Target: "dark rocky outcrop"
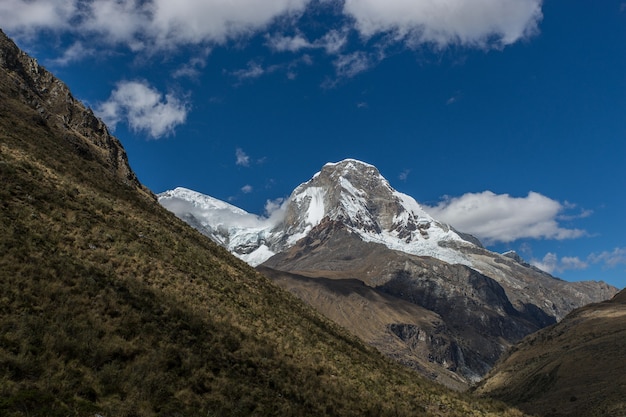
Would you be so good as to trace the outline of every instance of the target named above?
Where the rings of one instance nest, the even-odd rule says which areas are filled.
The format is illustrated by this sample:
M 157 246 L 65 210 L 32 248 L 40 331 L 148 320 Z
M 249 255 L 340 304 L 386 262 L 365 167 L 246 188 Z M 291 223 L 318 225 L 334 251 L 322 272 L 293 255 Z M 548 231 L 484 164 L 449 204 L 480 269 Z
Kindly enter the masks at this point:
M 37 112 L 35 123 L 43 124 L 58 132 L 74 147 L 75 152 L 84 158 L 98 160 L 109 168 L 110 172 L 128 186 L 142 189 L 146 193 L 151 194 L 139 181 L 130 167 L 126 153 L 118 139 L 112 136 L 105 125 L 93 112 L 73 96 L 66 84 L 55 77 L 34 59 L 21 50 L 0 29 L 0 65 L 4 92 L 11 97 L 24 103 Z

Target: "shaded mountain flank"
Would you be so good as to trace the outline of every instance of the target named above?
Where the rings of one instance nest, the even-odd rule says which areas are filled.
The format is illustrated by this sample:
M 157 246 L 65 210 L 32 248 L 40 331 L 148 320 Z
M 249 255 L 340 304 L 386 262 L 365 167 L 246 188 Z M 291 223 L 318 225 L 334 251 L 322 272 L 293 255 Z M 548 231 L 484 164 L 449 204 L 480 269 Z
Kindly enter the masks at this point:
M 561 319 L 563 314 L 575 307 L 610 297 L 616 291 L 606 284 L 590 282 L 582 283 L 571 283 L 557 279 L 536 269 L 523 266 L 508 258 L 476 247 L 472 251 L 472 256 L 481 259 L 483 266 L 490 262 L 490 276 L 465 265 L 446 263 L 430 257 L 422 257 L 388 249 L 383 245 L 363 242 L 336 223 L 328 224 L 324 222 L 289 250 L 274 256 L 263 264 L 263 272 L 272 278 L 278 275 L 267 268 L 315 278 L 357 279 L 373 291 L 396 302 L 381 304 L 371 301 L 367 304 L 370 310 L 387 309 L 390 304 L 405 312 L 404 303 L 410 303 L 437 316 L 437 320 L 428 326 L 414 322 L 425 315 L 416 314 L 413 319 L 393 320 L 383 323 L 362 320 L 359 314 L 347 314 L 340 323 L 383 352 L 405 363 L 418 352 L 429 365 L 415 366 L 418 370 L 427 369 L 426 375 L 449 386 L 462 389 L 457 385 L 458 379 L 450 381 L 449 370 L 458 376 L 467 386 L 480 380 L 493 366 L 506 349 L 526 336 Z M 279 284 L 291 290 L 329 317 L 333 317 L 331 310 L 317 299 L 294 290 L 299 282 L 288 284 L 284 275 Z M 411 326 L 412 337 L 394 332 L 394 328 Z M 404 345 L 407 358 L 399 356 L 395 346 L 399 342 Z M 337 303 L 351 304 L 351 297 L 338 297 Z M 395 343 L 381 344 L 379 339 L 392 339 Z M 366 336 L 375 333 L 376 338 Z
M 573 311 L 558 323 L 529 336 L 510 350 L 480 384 L 477 389 L 478 394 L 504 400 L 536 416 L 565 417 L 626 416 L 626 299 L 626 291 L 622 291 L 609 301 L 588 305 Z
M 123 149 L 91 112 L 73 98 L 65 85 L 20 51 L 0 30 L 0 254 L 0 416 L 196 416 L 200 415 L 257 416 L 273 415 L 290 416 L 522 416 L 520 412 L 493 400 L 480 400 L 448 390 L 391 361 L 328 320 L 162 208 L 138 181 L 127 163 Z

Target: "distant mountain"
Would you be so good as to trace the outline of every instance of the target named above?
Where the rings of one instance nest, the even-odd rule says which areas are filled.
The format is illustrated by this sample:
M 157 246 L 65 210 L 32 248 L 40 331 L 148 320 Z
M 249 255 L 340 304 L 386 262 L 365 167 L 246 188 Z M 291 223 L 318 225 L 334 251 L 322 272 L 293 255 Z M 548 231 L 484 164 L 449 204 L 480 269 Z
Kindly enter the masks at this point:
M 626 289 L 609 301 L 589 305 L 573 311 L 557 324 L 527 337 L 508 352 L 478 387 L 477 392 L 483 395 L 505 400 L 535 415 L 559 417 L 626 416 Z
M 0 30 L 0 416 L 54 416 L 305 416 L 322 415 L 345 416 L 497 416 L 520 416 L 519 412 L 494 401 L 475 400 L 436 386 L 388 360 L 340 328 L 162 208 L 151 193 L 140 184 L 127 163 L 123 148 L 92 113 L 72 97 L 66 86 L 21 51 Z
M 458 387 L 458 379 L 468 384 L 478 381 L 494 364 L 507 347 L 533 332 L 559 320 L 574 308 L 611 297 L 618 290 L 600 282 L 571 283 L 553 277 L 525 263 L 515 254 L 500 255 L 486 250 L 475 237 L 460 232 L 428 215 L 413 198 L 394 190 L 374 166 L 352 159 L 327 164 L 308 181 L 297 187 L 278 212 L 268 219 L 257 217 L 230 205 L 185 189 L 176 189 L 159 195 L 160 203 L 241 258 L 255 265 L 260 264 L 263 272 L 383 352 L 448 385 Z M 306 280 L 305 278 L 359 279 L 377 294 L 367 304 L 383 315 L 392 298 L 400 310 L 407 302 L 435 314 L 429 326 L 404 312 L 385 322 L 374 320 L 363 322 L 352 304 L 357 301 L 349 296 L 336 298 L 336 302 L 344 312 L 340 318 L 327 301 L 347 286 L 339 282 Z
M 415 255 L 430 256 L 451 263 L 471 265 L 472 261 L 454 248 L 461 246 L 480 246 L 479 240 L 470 236 L 458 233 L 449 226 L 434 219 L 424 211 L 414 199 L 393 189 L 374 166 L 355 160 L 350 159 L 337 163 L 329 163 L 309 181 L 301 185 L 294 190 L 282 209 L 282 217 L 263 219 L 248 213 L 232 205 L 184 188 L 179 188 L 159 194 L 160 203 L 244 260 L 253 265 L 261 264 L 275 254 L 293 246 L 323 221 L 339 221 L 363 241 L 382 244 L 392 249 Z

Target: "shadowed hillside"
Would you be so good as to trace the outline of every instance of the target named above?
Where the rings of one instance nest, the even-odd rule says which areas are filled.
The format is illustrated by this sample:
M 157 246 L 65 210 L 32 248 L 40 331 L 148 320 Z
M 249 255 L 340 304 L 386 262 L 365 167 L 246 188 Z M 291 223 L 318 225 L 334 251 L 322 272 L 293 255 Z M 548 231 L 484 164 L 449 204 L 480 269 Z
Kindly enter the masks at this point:
M 478 387 L 479 393 L 507 401 L 527 411 L 540 416 L 565 417 L 622 416 L 626 415 L 626 314 L 626 291 L 622 290 L 610 301 L 589 305 L 574 311 L 557 324 L 531 335 L 515 346 Z
M 141 186 L 127 164 L 120 144 L 91 112 L 73 98 L 66 86 L 18 50 L 0 31 L 0 293 L 0 415 L 7 416 L 234 416 L 238 415 L 437 416 L 518 416 L 522 414 L 490 400 L 486 402 L 450 392 L 426 381 L 410 370 L 395 365 L 226 252 L 158 205 L 151 193 Z

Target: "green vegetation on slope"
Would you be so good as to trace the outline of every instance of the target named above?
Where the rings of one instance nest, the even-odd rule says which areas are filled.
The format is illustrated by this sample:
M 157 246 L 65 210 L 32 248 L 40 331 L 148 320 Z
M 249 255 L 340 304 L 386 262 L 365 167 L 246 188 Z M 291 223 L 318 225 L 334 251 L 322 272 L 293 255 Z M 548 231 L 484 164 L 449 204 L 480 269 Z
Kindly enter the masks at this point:
M 516 416 L 521 414 L 498 403 L 478 401 L 431 384 L 387 360 L 310 309 L 161 208 L 145 191 L 122 182 L 76 134 L 54 127 L 24 103 L 4 78 L 0 79 L 0 414 L 4 416 L 78 416 L 100 414 L 105 416 L 348 415 Z

